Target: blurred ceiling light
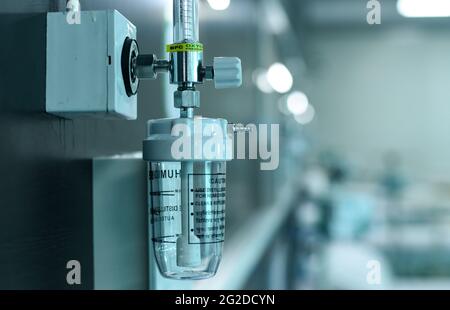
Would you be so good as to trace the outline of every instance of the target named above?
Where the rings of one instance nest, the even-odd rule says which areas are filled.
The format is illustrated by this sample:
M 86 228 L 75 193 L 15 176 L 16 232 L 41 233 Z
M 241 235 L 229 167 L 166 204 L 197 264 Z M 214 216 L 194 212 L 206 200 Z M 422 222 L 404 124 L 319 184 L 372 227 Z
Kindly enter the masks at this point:
M 287 96 L 282 96 L 284 97 L 279 98 L 278 103 L 278 107 L 280 112 L 285 115 L 287 116 L 291 116 L 292 115 L 287 106 Z
M 267 79 L 271 87 L 277 92 L 283 94 L 288 92 L 292 89 L 293 83 L 293 77 L 291 73 L 288 68 L 284 65 L 280 63 L 274 63 L 269 69 L 267 73 Z
M 230 5 L 231 0 L 207 0 L 211 8 L 215 10 L 222 11 L 227 9 Z
M 309 104 L 309 102 L 308 98 L 304 93 L 299 91 L 296 91 L 292 93 L 287 97 L 287 107 L 290 112 L 295 115 L 301 115 L 307 112 Z
M 263 69 L 258 69 L 254 71 L 253 76 L 253 81 L 260 91 L 264 93 L 269 94 L 274 92 L 274 90 L 271 86 L 267 78 L 267 70 Z
M 397 0 L 397 9 L 400 15 L 407 17 L 450 17 L 450 0 Z
M 295 116 L 295 120 L 300 124 L 302 125 L 306 125 L 310 123 L 314 120 L 316 113 L 315 109 L 314 108 L 311 104 L 309 104 L 305 113 L 298 115 Z

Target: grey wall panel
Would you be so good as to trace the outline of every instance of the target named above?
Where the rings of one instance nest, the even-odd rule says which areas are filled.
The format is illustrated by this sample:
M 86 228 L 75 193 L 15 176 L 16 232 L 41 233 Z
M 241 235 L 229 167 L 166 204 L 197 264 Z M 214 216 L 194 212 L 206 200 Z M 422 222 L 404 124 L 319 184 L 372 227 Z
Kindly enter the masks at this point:
M 144 290 L 149 288 L 148 274 L 148 216 L 146 196 L 147 189 L 146 176 L 146 164 L 142 159 L 135 156 L 125 156 L 121 158 L 101 158 L 93 160 L 93 221 L 94 289 L 107 289 Z
M 77 147 L 73 124 L 43 114 L 45 96 L 45 14 L 10 14 L 0 16 L 0 36 L 9 44 L 4 44 L 0 50 L 0 130 L 2 138 L 0 144 L 0 190 L 0 288 L 7 289 L 66 288 L 66 262 L 75 259 L 81 262 L 83 275 L 81 288 L 91 288 L 92 260 L 90 249 L 92 241 L 91 209 L 90 162 L 74 155 L 73 149 Z

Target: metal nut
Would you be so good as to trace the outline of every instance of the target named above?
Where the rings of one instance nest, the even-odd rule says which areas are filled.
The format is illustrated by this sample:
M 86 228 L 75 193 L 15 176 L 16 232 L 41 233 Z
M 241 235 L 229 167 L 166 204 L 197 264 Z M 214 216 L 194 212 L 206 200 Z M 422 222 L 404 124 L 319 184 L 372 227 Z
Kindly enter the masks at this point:
M 140 55 L 137 57 L 136 66 L 136 75 L 141 79 L 152 79 L 152 80 L 156 79 L 157 75 L 157 74 L 154 69 L 154 67 L 156 60 L 157 60 L 155 55 Z
M 184 91 L 176 91 L 174 94 L 174 103 L 175 107 L 180 109 L 183 108 L 199 108 L 200 106 L 200 92 L 196 91 L 186 90 Z
M 202 68 L 202 78 L 205 80 L 213 80 L 214 78 L 214 68 L 211 66 L 207 66 Z

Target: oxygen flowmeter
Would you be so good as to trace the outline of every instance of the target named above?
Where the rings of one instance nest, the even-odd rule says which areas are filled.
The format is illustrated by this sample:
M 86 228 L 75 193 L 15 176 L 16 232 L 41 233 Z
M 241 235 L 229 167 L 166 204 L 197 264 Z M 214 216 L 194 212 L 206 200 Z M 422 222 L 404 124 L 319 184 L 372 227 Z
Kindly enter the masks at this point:
M 195 117 L 194 110 L 200 107 L 200 94 L 195 88 L 208 80 L 214 80 L 217 89 L 239 87 L 242 83 L 241 61 L 237 58 L 214 58 L 213 66 L 205 66 L 203 60 L 203 46 L 199 41 L 198 0 L 173 0 L 174 43 L 167 46 L 169 60 L 161 60 L 153 55 L 139 55 L 136 27 L 116 10 L 96 11 L 80 11 L 79 1 L 67 1 L 70 14 L 63 12 L 52 12 L 47 14 L 46 95 L 46 112 L 65 118 L 76 118 L 84 116 L 114 119 L 137 119 L 137 94 L 140 80 L 156 79 L 159 73 L 170 73 L 170 83 L 179 86 L 174 94 L 174 106 L 180 110 L 180 118 L 148 121 L 148 134 L 143 146 L 144 159 L 148 162 L 148 196 L 153 245 L 157 263 L 161 272 L 165 277 L 177 279 L 202 279 L 214 276 L 220 262 L 225 231 L 226 185 L 226 164 L 232 157 L 232 146 L 228 142 L 228 124 L 226 120 Z
M 133 96 L 137 91 L 140 79 L 155 79 L 159 73 L 168 72 L 170 76 L 170 83 L 179 86 L 174 95 L 174 106 L 180 110 L 180 118 L 153 120 L 148 122 L 148 135 L 144 143 L 143 155 L 148 164 L 148 195 L 152 241 L 157 263 L 163 276 L 176 279 L 202 279 L 214 276 L 220 263 L 225 232 L 226 186 L 226 162 L 231 160 L 231 146 L 228 142 L 228 121 L 221 119 L 211 119 L 194 116 L 194 110 L 200 107 L 200 94 L 195 87 L 207 80 L 214 80 L 217 89 L 239 87 L 242 83 L 241 61 L 237 58 L 215 58 L 212 66 L 205 66 L 203 62 L 203 46 L 199 41 L 198 0 L 174 0 L 174 44 L 167 45 L 167 50 L 170 54 L 170 60 L 159 60 L 153 55 L 139 55 L 138 43 L 129 37 L 125 43 L 122 56 L 122 68 L 128 96 Z

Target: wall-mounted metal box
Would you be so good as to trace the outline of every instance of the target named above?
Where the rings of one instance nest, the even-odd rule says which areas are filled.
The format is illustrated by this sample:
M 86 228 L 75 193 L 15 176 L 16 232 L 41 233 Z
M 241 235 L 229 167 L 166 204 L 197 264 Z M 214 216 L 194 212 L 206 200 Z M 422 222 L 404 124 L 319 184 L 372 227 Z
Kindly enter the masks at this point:
M 67 118 L 74 118 L 82 116 L 90 116 L 115 119 L 126 119 L 133 120 L 137 118 L 137 96 L 128 96 L 125 89 L 122 73 L 121 60 L 123 46 L 126 38 L 136 39 L 136 27 L 115 9 L 106 11 L 85 11 L 81 12 L 80 24 L 69 23 L 67 14 L 62 12 L 48 13 L 47 20 L 46 112 Z

